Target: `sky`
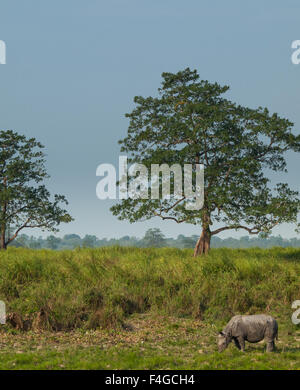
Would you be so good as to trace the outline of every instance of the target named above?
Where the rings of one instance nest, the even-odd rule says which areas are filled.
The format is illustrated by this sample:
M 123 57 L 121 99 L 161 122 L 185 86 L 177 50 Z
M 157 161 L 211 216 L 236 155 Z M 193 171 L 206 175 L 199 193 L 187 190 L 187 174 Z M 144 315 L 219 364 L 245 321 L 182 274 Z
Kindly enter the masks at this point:
M 237 0 L 88 0 L 37 0 L 0 0 L 0 39 L 6 43 L 7 51 L 6 65 L 0 65 L 0 130 L 10 129 L 36 138 L 45 145 L 48 171 L 52 178 L 46 183 L 51 192 L 64 194 L 69 201 L 68 209 L 75 219 L 73 223 L 61 225 L 59 236 L 71 233 L 96 235 L 100 238 L 133 235 L 141 237 L 148 228 L 159 227 L 168 236 L 200 234 L 200 226 L 178 224 L 156 218 L 146 222 L 130 223 L 118 220 L 109 210 L 114 201 L 96 198 L 96 167 L 103 163 L 118 164 L 119 152 L 118 140 L 126 136 L 128 121 L 124 114 L 132 110 L 134 95 L 153 96 L 160 85 L 162 72 L 176 72 L 185 68 L 197 69 L 202 79 L 231 86 L 228 97 L 240 104 L 252 107 L 264 106 L 295 123 L 294 134 L 300 134 L 300 66 L 292 63 L 292 42 L 300 38 L 300 1 L 254 0 L 248 2 Z M 299 155 L 288 154 L 288 174 L 279 173 L 275 179 L 289 183 L 293 189 L 299 190 Z M 287 238 L 296 236 L 291 225 L 282 225 L 273 231 Z M 242 233 L 229 232 L 219 237 L 238 236 Z M 38 236 L 39 231 L 27 232 Z

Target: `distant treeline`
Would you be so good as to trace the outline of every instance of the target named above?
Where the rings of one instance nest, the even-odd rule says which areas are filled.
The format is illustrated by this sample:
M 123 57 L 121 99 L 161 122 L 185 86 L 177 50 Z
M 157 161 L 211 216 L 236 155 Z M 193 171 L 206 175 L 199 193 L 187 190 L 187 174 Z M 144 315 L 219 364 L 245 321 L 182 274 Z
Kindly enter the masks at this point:
M 148 247 L 166 247 L 189 248 L 194 248 L 198 238 L 197 235 L 188 236 L 180 235 L 176 238 L 166 238 L 160 229 L 150 229 L 146 231 L 145 236 L 141 238 L 126 236 L 116 239 L 99 238 L 93 235 L 85 235 L 83 238 L 76 234 L 68 234 L 61 238 L 51 235 L 45 238 L 39 237 L 29 236 L 25 234 L 20 235 L 11 245 L 17 247 L 25 247 L 35 249 L 47 248 L 56 250 L 69 249 L 73 249 L 79 247 L 89 247 L 89 248 L 120 245 L 121 246 Z M 280 236 L 272 236 L 268 238 L 244 236 L 240 238 L 227 238 L 223 239 L 216 237 L 212 237 L 212 247 L 215 248 L 227 247 L 232 248 L 248 248 L 255 247 L 268 248 L 276 246 L 285 247 L 300 247 L 300 239 L 295 238 L 285 239 Z

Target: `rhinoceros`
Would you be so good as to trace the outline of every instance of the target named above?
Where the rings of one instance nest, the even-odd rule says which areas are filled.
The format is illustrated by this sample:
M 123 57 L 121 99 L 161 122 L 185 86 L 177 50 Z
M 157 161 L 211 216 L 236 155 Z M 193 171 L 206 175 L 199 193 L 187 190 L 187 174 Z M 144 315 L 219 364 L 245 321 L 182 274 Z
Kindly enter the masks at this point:
M 257 315 L 238 315 L 231 318 L 231 319 L 224 329 L 219 333 L 217 342 L 219 352 L 224 351 L 232 340 L 233 340 L 237 348 L 243 352 L 245 349 L 245 341 L 252 343 L 258 342 L 264 339 L 267 343 L 267 352 L 275 351 L 275 337 L 278 341 L 278 325 L 276 320 L 271 315 L 259 314 Z

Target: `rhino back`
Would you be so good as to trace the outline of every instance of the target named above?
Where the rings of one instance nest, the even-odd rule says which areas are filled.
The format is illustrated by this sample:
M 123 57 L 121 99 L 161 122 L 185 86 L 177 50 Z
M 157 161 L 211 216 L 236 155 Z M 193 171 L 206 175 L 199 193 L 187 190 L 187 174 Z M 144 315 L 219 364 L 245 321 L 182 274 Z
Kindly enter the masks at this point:
M 232 337 L 242 337 L 250 342 L 257 342 L 264 339 L 266 332 L 269 338 L 274 337 L 277 331 L 277 324 L 276 320 L 272 317 L 268 315 L 262 314 L 254 315 L 236 316 L 231 319 L 226 327 L 226 331 L 231 333 Z

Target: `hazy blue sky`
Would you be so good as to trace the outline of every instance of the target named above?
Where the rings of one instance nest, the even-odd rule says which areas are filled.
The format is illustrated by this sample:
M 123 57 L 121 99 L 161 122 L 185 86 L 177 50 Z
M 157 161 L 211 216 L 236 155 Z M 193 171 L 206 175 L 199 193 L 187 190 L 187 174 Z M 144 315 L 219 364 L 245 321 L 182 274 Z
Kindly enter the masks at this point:
M 123 115 L 132 109 L 132 100 L 135 95 L 155 95 L 163 71 L 176 72 L 186 67 L 199 70 L 201 78 L 231 85 L 230 97 L 239 103 L 253 107 L 265 106 L 294 122 L 297 134 L 300 124 L 300 65 L 291 64 L 291 42 L 300 38 L 300 1 L 254 0 L 250 1 L 230 0 L 59 0 L 44 1 L 36 0 L 0 0 L 0 40 L 5 40 L 7 47 L 7 65 L 0 65 L 0 129 L 11 129 L 37 138 L 46 146 L 47 164 L 51 178 L 48 185 L 52 192 L 65 194 L 70 202 L 69 208 L 76 221 L 62 227 L 61 233 L 95 234 L 100 237 L 122 236 L 126 234 L 141 236 L 148 227 L 159 226 L 168 237 L 180 234 L 199 234 L 200 227 L 163 222 L 155 219 L 149 222 L 132 224 L 118 221 L 109 211 L 112 202 L 96 199 L 95 188 L 98 180 L 94 174 L 99 163 L 112 163 L 117 165 L 119 153 L 117 141 L 126 135 L 128 121 Z M 288 175 L 278 175 L 276 179 L 289 182 L 294 189 L 299 189 L 299 156 L 289 155 Z M 290 226 L 283 226 L 273 231 L 287 237 L 295 235 Z

